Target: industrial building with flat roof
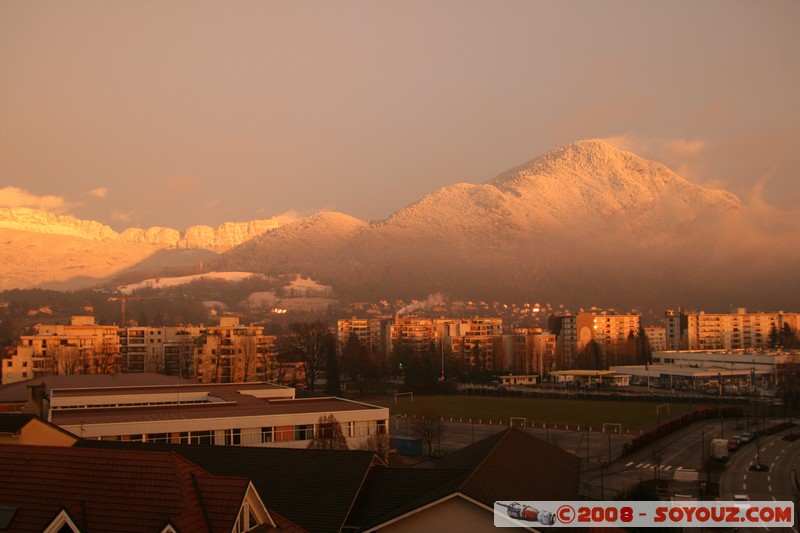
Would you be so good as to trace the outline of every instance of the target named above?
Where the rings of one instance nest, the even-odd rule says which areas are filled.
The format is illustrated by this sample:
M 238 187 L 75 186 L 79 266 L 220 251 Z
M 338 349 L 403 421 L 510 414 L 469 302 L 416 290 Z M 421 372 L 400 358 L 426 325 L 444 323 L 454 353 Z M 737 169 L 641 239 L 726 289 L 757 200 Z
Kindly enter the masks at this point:
M 296 398 L 294 388 L 262 383 L 202 384 L 181 382 L 149 385 L 135 384 L 104 385 L 99 381 L 95 387 L 70 386 L 61 379 L 59 384 L 44 391 L 44 384 L 31 385 L 27 410 L 38 413 L 52 423 L 82 438 L 93 439 L 171 443 L 198 443 L 228 445 L 306 447 L 319 431 L 322 418 L 332 414 L 340 424 L 349 448 L 360 448 L 370 436 L 388 433 L 389 409 L 336 397 Z

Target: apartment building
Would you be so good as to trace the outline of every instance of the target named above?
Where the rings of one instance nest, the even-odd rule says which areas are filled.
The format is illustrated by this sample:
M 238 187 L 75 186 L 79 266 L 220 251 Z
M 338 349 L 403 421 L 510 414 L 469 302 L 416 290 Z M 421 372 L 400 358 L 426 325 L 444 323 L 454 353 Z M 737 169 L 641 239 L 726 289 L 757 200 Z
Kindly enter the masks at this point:
M 34 335 L 22 336 L 12 352 L 4 357 L 2 363 L 2 373 L 3 383 L 10 383 L 46 375 L 61 374 L 65 375 L 78 374 L 113 374 L 121 371 L 121 347 L 118 327 L 114 325 L 97 325 L 93 316 L 72 316 L 69 325 L 36 325 Z
M 661 326 L 644 326 L 642 329 L 648 340 L 651 351 L 663 351 L 667 349 L 667 337 L 666 328 Z
M 409 348 L 418 353 L 424 352 L 433 344 L 439 346 L 444 342 L 446 335 L 446 321 L 442 319 L 437 319 L 413 317 L 400 317 L 396 316 L 390 327 L 390 337 L 392 346 L 401 345 Z
M 194 344 L 201 334 L 201 328 L 193 326 L 173 326 L 169 327 L 137 327 L 119 328 L 122 371 L 129 373 L 153 372 L 182 377 L 194 377 Z
M 780 332 L 786 325 L 796 332 L 800 317 L 800 313 L 766 313 L 762 312 L 750 313 L 744 308 L 737 308 L 732 313 L 722 314 L 700 312 L 666 311 L 666 349 L 671 350 L 722 350 L 763 349 L 771 347 L 770 334 L 775 331 Z
M 221 317 L 219 325 L 206 327 L 201 333 L 194 345 L 195 376 L 197 381 L 204 383 L 224 383 L 241 382 L 254 380 L 275 381 L 278 377 L 276 337 L 264 334 L 262 326 L 240 326 L 238 317 Z
M 536 374 L 543 376 L 555 370 L 557 336 L 540 328 L 519 328 L 514 331 L 513 338 L 513 365 L 511 369 L 515 374 Z
M 351 336 L 355 335 L 362 347 L 367 350 L 372 354 L 377 354 L 383 357 L 390 352 L 391 348 L 388 344 L 386 331 L 387 333 L 388 319 L 371 318 L 358 318 L 354 317 L 349 319 L 339 319 L 337 322 L 337 338 L 340 350 L 343 349 Z
M 631 359 L 628 346 L 630 334 L 638 335 L 640 324 L 640 316 L 631 314 L 597 313 L 580 312 L 574 315 L 552 315 L 548 320 L 548 328 L 558 336 L 556 362 L 558 369 L 574 369 L 588 365 L 584 351 L 594 341 L 599 352 L 592 355 L 592 365 L 606 367 L 610 364 L 619 364 L 623 360 Z
M 496 369 L 505 369 L 513 359 L 509 356 L 506 361 L 505 353 L 512 354 L 513 345 L 507 347 L 503 332 L 503 318 L 492 318 L 474 317 L 463 319 L 438 319 L 444 325 L 446 338 L 451 347 L 453 357 L 462 361 L 465 366 L 477 366 L 487 370 Z

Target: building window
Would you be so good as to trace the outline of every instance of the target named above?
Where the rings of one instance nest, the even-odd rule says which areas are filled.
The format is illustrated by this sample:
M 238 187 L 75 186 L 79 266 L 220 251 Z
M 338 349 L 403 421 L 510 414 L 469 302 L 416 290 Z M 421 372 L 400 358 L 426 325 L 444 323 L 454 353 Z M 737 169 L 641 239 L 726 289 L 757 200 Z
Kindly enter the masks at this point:
M 165 433 L 160 433 L 158 434 L 147 434 L 147 442 L 158 443 L 170 443 L 169 434 Z
M 25 368 L 28 366 L 28 362 L 27 361 L 23 361 L 22 363 L 22 367 Z
M 202 431 L 194 432 L 194 431 L 190 433 L 189 440 L 189 444 L 212 444 L 212 431 Z
M 225 445 L 241 445 L 241 429 L 225 429 L 224 432 L 225 441 Z
M 295 435 L 294 440 L 309 440 L 313 439 L 313 424 L 307 424 L 303 425 L 299 425 L 295 426 Z
M 264 443 L 274 442 L 274 427 L 261 427 L 261 442 Z

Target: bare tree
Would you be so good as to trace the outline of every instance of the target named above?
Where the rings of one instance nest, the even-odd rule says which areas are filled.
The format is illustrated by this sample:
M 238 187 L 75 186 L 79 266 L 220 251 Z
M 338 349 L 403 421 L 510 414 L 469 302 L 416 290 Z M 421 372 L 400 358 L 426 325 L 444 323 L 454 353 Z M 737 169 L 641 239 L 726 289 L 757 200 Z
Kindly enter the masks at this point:
M 256 342 L 254 333 L 246 332 L 241 336 L 239 343 L 241 359 L 243 370 L 242 381 L 247 382 L 253 373 L 256 365 Z
M 414 434 L 422 438 L 428 447 L 428 457 L 432 456 L 433 443 L 441 435 L 442 427 L 442 420 L 441 416 L 437 411 L 425 408 L 416 413 L 414 420 L 413 418 L 412 426 Z
M 78 347 L 74 345 L 61 345 L 49 347 L 53 361 L 54 374 L 71 375 L 82 373 L 83 368 L 81 364 L 81 358 Z
M 388 463 L 388 456 L 390 448 L 390 444 L 389 435 L 386 433 L 374 433 L 367 438 L 359 447 L 360 450 L 373 452 L 377 455 L 386 463 Z
M 292 333 L 290 340 L 291 344 L 300 354 L 305 367 L 306 374 L 305 378 L 307 389 L 313 392 L 315 388 L 315 381 L 324 374 L 328 352 L 331 346 L 335 346 L 335 338 L 329 327 L 320 321 L 309 323 L 295 323 L 290 326 Z
M 309 449 L 334 450 L 345 450 L 349 449 L 341 425 L 333 414 L 322 415 L 318 420 L 317 428 L 311 441 L 308 446 Z

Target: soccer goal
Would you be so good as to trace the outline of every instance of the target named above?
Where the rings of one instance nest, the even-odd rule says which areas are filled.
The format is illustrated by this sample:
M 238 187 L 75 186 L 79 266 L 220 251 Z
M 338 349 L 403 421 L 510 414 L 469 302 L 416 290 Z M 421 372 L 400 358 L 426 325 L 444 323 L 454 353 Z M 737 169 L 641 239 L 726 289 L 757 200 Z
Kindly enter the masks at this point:
M 513 427 L 524 428 L 527 426 L 527 418 L 523 417 L 510 417 L 509 422 L 509 427 Z
M 398 397 L 403 396 L 408 396 L 413 403 L 413 392 L 405 392 L 403 393 L 395 393 L 394 396 L 394 403 L 398 403 Z
M 603 423 L 603 433 L 617 433 L 622 434 L 622 423 Z

